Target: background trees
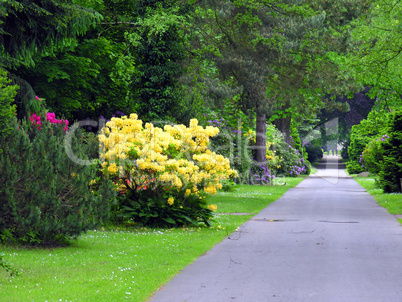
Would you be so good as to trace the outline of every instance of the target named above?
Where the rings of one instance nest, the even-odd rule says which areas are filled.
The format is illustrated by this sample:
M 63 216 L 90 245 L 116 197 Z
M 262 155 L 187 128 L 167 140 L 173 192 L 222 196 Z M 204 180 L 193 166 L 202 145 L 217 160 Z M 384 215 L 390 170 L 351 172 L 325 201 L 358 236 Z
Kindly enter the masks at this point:
M 370 91 L 371 96 L 381 96 L 377 103 L 395 107 L 400 99 L 399 87 L 400 27 L 397 17 L 401 7 L 398 1 L 335 0 L 234 1 L 116 0 L 22 1 L 6 0 L 0 8 L 1 64 L 11 70 L 20 86 L 17 102 L 17 112 L 26 112 L 29 104 L 34 103 L 33 90 L 45 99 L 48 107 L 70 119 L 96 119 L 101 115 L 108 117 L 117 114 L 137 112 L 143 120 L 165 120 L 182 122 L 202 113 L 200 109 L 233 108 L 233 112 L 240 110 L 247 112 L 249 125 L 254 123 L 258 134 L 256 160 L 265 161 L 265 123 L 269 119 L 282 133 L 286 142 L 290 142 L 291 123 L 307 130 L 329 118 L 339 117 L 340 139 L 345 139 L 352 124 L 367 114 L 361 105 L 373 104 L 360 94 L 346 100 L 346 92 Z M 303 121 L 312 121 L 318 114 L 321 119 L 306 125 Z M 20 78 L 32 84 L 32 89 Z
M 358 45 L 343 61 L 344 71 L 356 78 L 364 86 L 372 87 L 370 94 L 377 97 L 382 104 L 387 107 L 394 107 L 401 104 L 402 86 L 401 82 L 402 70 L 402 38 L 400 17 L 402 13 L 402 3 L 397 0 L 386 1 L 382 0 L 374 0 L 368 2 L 371 4 L 369 12 L 365 15 L 353 22 L 354 28 L 352 37 L 354 42 Z
M 27 65 L 35 65 L 33 57 L 36 55 L 52 54 L 55 50 L 69 46 L 76 42 L 76 36 L 85 33 L 92 26 L 102 18 L 100 14 L 93 10 L 82 7 L 74 4 L 72 0 L 63 1 L 53 0 L 5 0 L 1 2 L 0 11 L 0 51 L 2 55 L 0 58 L 0 63 L 9 67 L 14 67 L 22 64 Z
M 219 70 L 222 77 L 230 81 L 232 85 L 242 87 L 242 108 L 256 113 L 256 125 L 257 139 L 256 161 L 265 163 L 265 149 L 266 115 L 272 115 L 277 99 L 284 96 L 283 91 L 271 89 L 278 83 L 286 83 L 293 86 L 295 92 L 306 78 L 291 71 L 300 70 L 310 70 L 309 59 L 303 56 L 303 47 L 310 43 L 313 36 L 312 31 L 322 23 L 324 16 L 314 12 L 305 5 L 293 6 L 294 3 L 271 1 L 239 1 L 232 3 L 225 1 L 206 1 L 200 3 L 196 10 L 193 33 L 197 38 L 197 46 L 210 53 L 209 58 L 214 61 Z M 287 62 L 293 69 L 282 70 Z
M 20 118 L 27 114 L 28 111 L 33 111 L 38 109 L 35 105 L 35 95 L 29 83 L 14 74 L 22 67 L 31 67 L 35 66 L 35 61 L 41 57 L 54 55 L 55 52 L 73 46 L 77 44 L 77 36 L 86 32 L 89 28 L 102 19 L 101 15 L 95 11 L 90 9 L 84 8 L 76 4 L 71 0 L 64 1 L 52 0 L 35 0 L 31 1 L 23 0 L 3 0 L 0 6 L 0 65 L 10 71 L 14 84 L 18 84 L 19 90 L 15 100 L 17 107 L 17 113 Z
M 184 38 L 181 28 L 185 19 L 183 15 L 188 11 L 189 7 L 185 5 L 179 5 L 177 1 L 165 0 L 167 1 L 141 0 L 136 3 L 135 9 L 137 16 L 137 27 L 132 30 L 129 35 L 130 42 L 133 43 L 133 50 L 136 60 L 138 76 L 133 78 L 132 87 L 135 92 L 135 99 L 134 106 L 135 110 L 145 120 L 173 120 L 180 108 L 180 94 L 177 79 L 182 74 L 183 70 L 180 64 L 185 55 L 183 46 Z
M 200 2 L 196 10 L 195 21 L 191 23 L 193 27 L 193 35 L 199 38 L 195 46 L 210 52 L 208 58 L 214 61 L 222 77 L 233 86 L 242 87 L 242 109 L 256 113 L 257 145 L 256 160 L 264 160 L 264 125 L 267 116 L 282 132 L 286 141 L 290 139 L 290 126 L 292 118 L 297 122 L 316 115 L 324 105 L 323 99 L 346 94 L 355 84 L 339 73 L 335 54 L 347 52 L 350 22 L 365 12 L 367 6 L 364 1 L 335 1 L 331 2 L 319 0 L 315 1 L 238 1 L 231 3 L 226 1 Z

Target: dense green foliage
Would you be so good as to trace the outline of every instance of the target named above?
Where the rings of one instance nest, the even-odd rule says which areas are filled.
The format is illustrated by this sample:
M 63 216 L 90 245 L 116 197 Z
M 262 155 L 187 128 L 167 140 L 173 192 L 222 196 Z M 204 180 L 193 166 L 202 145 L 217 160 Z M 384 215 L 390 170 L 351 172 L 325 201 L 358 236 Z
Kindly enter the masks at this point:
M 130 33 L 131 43 L 134 43 L 135 47 L 133 52 L 135 57 L 138 71 L 138 76 L 133 79 L 132 87 L 136 91 L 135 96 L 134 109 L 144 121 L 172 120 L 180 110 L 179 103 L 180 95 L 177 80 L 183 71 L 179 63 L 184 59 L 183 36 L 180 31 L 183 21 L 183 16 L 187 9 L 183 6 L 180 7 L 176 1 L 166 0 L 167 1 L 145 0 L 137 1 L 136 8 L 137 18 L 137 29 Z
M 310 47 L 313 39 L 312 31 L 321 25 L 324 18 L 323 14 L 316 14 L 305 5 L 293 6 L 294 2 L 260 1 L 251 2 L 245 1 L 238 1 L 231 3 L 224 1 L 207 1 L 199 3 L 193 25 L 194 36 L 198 39 L 195 45 L 202 52 L 210 53 L 209 57 L 214 61 L 219 70 L 220 76 L 228 81 L 234 86 L 242 87 L 242 104 L 243 108 L 257 114 L 256 129 L 256 147 L 255 158 L 260 164 L 265 162 L 265 129 L 266 116 L 272 113 L 279 95 L 285 97 L 285 93 L 278 89 L 274 91 L 273 86 L 280 87 L 282 82 L 294 86 L 294 92 L 309 86 L 306 74 L 310 74 L 313 70 L 309 58 L 314 57 L 314 53 Z M 290 98 L 289 93 L 286 97 Z
M 323 155 L 323 152 L 320 146 L 317 146 L 312 144 L 305 147 L 306 151 L 308 155 L 308 161 L 312 163 L 314 163 L 322 159 Z
M 52 55 L 46 54 L 40 58 L 35 57 L 35 66 L 20 67 L 14 73 L 29 82 L 38 95 L 44 98 L 51 109 L 72 120 L 97 119 L 101 116 L 108 118 L 120 112 L 137 112 L 145 121 L 158 120 L 171 120 L 180 121 L 192 105 L 182 101 L 183 97 L 178 80 L 183 71 L 181 63 L 185 56 L 183 45 L 184 36 L 182 30 L 185 15 L 188 10 L 187 6 L 171 1 L 134 1 L 107 0 L 91 2 L 85 1 L 74 1 L 79 4 L 95 9 L 102 15 L 103 21 L 87 32 L 74 43 L 57 51 Z
M 382 137 L 374 139 L 367 144 L 364 148 L 362 155 L 362 159 L 361 162 L 366 170 L 377 175 L 380 171 L 382 163 L 381 162 L 383 158 L 382 153 L 383 152 L 382 147 L 382 142 L 389 137 L 386 133 Z
M 117 111 L 129 112 L 130 99 L 127 95 L 127 84 L 124 80 L 124 76 L 130 78 L 135 69 L 132 62 L 118 56 L 119 52 L 123 51 L 122 47 L 103 37 L 96 39 L 87 39 L 81 42 L 77 47 L 64 51 L 56 52 L 54 56 L 48 56 L 36 59 L 35 67 L 21 67 L 15 73 L 33 85 L 35 92 L 45 99 L 48 108 L 70 120 L 83 120 L 89 118 L 97 121 L 101 115 L 109 118 Z
M 95 11 L 78 6 L 71 0 L 2 0 L 0 8 L 0 64 L 4 64 L 8 67 L 15 67 L 21 65 L 35 65 L 34 57 L 52 53 L 57 49 L 69 46 L 75 43 L 76 36 L 84 33 L 93 25 L 101 20 L 101 15 Z
M 12 123 L 13 128 L 10 134 L 0 140 L 0 145 L 4 152 L 0 156 L 0 181 L 2 185 L 0 191 L 0 241 L 28 244 L 39 244 L 43 245 L 63 243 L 67 238 L 76 237 L 86 230 L 95 228 L 103 223 L 108 219 L 111 205 L 115 197 L 114 188 L 109 180 L 101 180 L 99 185 L 91 185 L 91 180 L 98 178 L 96 165 L 81 165 L 73 162 L 64 147 L 65 134 L 62 126 L 42 120 L 40 125 Z M 77 133 L 68 133 L 72 138 L 73 145 L 72 150 L 77 157 L 84 159 L 93 147 L 85 143 L 85 135 Z
M 25 69 L 35 69 L 36 64 L 44 57 L 52 58 L 61 51 L 65 51 L 75 47 L 79 42 L 76 37 L 81 35 L 102 20 L 102 16 L 94 10 L 82 7 L 69 0 L 2 0 L 0 7 L 0 66 L 4 66 L 10 73 L 14 84 L 20 87 L 15 101 L 18 118 L 22 118 L 32 112 L 38 111 L 35 102 L 35 90 L 40 90 L 34 80 L 30 83 L 24 78 L 26 74 Z M 52 60 L 56 65 L 45 66 L 50 75 L 45 79 L 50 82 L 54 78 L 69 78 L 68 71 L 58 66 L 57 58 Z M 89 61 L 84 62 L 78 58 L 70 58 L 70 64 L 80 66 Z M 35 73 L 29 80 L 37 79 L 40 84 L 41 65 Z M 87 73 L 86 69 L 79 71 L 78 78 Z M 74 103 L 67 99 L 66 106 L 70 105 L 74 108 Z M 77 84 L 74 88 L 68 87 L 70 91 L 77 91 Z M 58 86 L 57 91 L 62 91 L 63 86 Z M 56 96 L 54 103 L 61 102 Z M 48 98 L 48 94 L 43 94 L 42 97 Z M 53 89 L 48 89 L 51 96 Z M 89 69 L 89 75 L 94 74 Z M 43 89 L 47 91 L 47 84 Z
M 7 72 L 0 67 L 0 137 L 9 133 L 12 128 L 11 123 L 15 114 L 14 110 L 16 109 L 11 105 L 17 92 L 18 86 L 14 85 L 14 86 L 9 85 L 10 81 L 7 78 Z M 1 147 L 0 150 L 1 153 Z
M 402 13 L 402 3 L 398 0 L 373 0 L 367 1 L 370 5 L 369 13 L 354 21 L 354 28 L 352 38 L 357 46 L 352 49 L 347 59 L 343 60 L 344 73 L 355 78 L 366 87 L 372 87 L 371 94 L 380 97 L 379 102 L 388 108 L 401 103 L 402 85 L 400 80 L 402 73 L 402 57 L 401 53 L 402 49 L 402 38 L 400 17 Z
M 362 164 L 363 151 L 367 144 L 376 139 L 386 133 L 387 119 L 389 112 L 382 110 L 380 111 L 372 110 L 366 119 L 362 120 L 360 124 L 353 126 L 350 137 L 350 144 L 348 150 L 349 162 L 346 164 L 348 172 L 352 174 L 361 172 L 365 170 L 363 163 Z
M 378 176 L 378 180 L 380 185 L 383 189 L 385 193 L 398 192 L 402 192 L 402 183 L 401 185 L 402 174 L 402 111 L 396 111 L 392 113 L 389 123 L 389 127 L 388 136 L 390 137 L 384 140 L 381 145 L 382 151 L 382 159 Z

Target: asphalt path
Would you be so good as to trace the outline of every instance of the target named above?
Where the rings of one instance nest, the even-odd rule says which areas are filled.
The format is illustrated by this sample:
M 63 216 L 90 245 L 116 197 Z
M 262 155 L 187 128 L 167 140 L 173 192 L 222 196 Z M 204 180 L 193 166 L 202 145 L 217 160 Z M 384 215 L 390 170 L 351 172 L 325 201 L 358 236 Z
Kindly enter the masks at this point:
M 307 178 L 277 201 L 263 210 L 226 239 L 185 269 L 155 294 L 150 301 L 155 302 L 251 302 L 279 301 L 294 302 L 298 301 L 383 302 L 402 302 L 402 229 L 395 217 L 379 206 L 365 190 L 346 174 L 343 167 L 335 156 L 329 157 L 320 165 L 317 173 Z

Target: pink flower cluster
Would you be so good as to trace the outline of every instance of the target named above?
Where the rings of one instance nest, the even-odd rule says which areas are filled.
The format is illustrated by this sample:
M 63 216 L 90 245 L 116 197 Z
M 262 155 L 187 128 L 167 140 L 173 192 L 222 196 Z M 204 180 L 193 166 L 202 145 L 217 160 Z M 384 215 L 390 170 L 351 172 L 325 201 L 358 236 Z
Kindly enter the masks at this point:
M 65 124 L 65 126 L 62 130 L 67 131 L 68 129 L 69 121 L 60 119 L 61 120 L 56 119 L 55 114 L 56 113 L 47 113 L 46 120 L 53 124 Z M 40 126 L 42 125 L 41 119 L 42 118 L 35 113 L 30 117 L 30 118 L 32 125 L 38 125 L 38 130 L 40 130 Z
M 35 125 L 35 121 L 36 121 L 36 125 L 38 125 L 38 130 L 40 130 L 40 126 L 42 125 L 40 118 L 41 120 L 40 116 L 38 116 L 35 112 L 30 118 L 32 126 L 33 125 Z

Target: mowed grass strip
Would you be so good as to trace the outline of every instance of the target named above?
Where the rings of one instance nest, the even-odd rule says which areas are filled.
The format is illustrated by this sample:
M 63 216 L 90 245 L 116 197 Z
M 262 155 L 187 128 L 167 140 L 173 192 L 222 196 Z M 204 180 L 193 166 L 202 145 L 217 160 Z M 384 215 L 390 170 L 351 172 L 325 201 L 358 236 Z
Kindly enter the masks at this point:
M 372 195 L 376 200 L 378 204 L 387 209 L 390 214 L 398 215 L 402 215 L 402 193 L 393 193 L 389 194 L 383 193 L 383 190 L 378 187 L 374 178 L 368 177 L 353 177 L 362 187 L 366 189 L 368 193 Z M 397 220 L 402 224 L 402 218 Z
M 105 230 L 90 231 L 80 237 L 69 247 L 47 249 L 35 248 L 29 249 L 0 245 L 0 250 L 5 253 L 5 259 L 13 264 L 23 275 L 10 277 L 4 269 L 0 269 L 0 301 L 26 302 L 33 301 L 145 301 L 161 286 L 167 282 L 184 268 L 225 238 L 262 209 L 279 198 L 290 188 L 295 186 L 302 181 L 302 177 L 296 178 L 281 178 L 276 181 L 277 185 L 259 186 L 242 185 L 233 192 L 222 192 L 210 198 L 209 203 L 219 206 L 213 227 L 165 229 L 129 228 L 118 226 Z M 252 214 L 242 215 L 231 215 L 239 212 Z

